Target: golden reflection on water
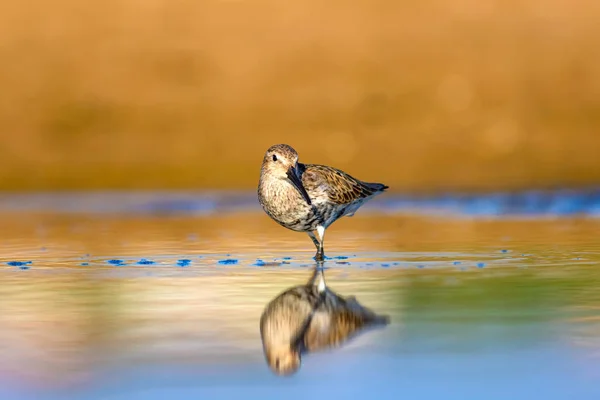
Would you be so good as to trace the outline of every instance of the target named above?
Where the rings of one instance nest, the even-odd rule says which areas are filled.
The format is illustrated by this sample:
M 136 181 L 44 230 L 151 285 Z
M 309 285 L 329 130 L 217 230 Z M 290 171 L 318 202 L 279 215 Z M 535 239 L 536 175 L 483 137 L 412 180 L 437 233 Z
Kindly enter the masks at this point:
M 284 289 L 305 282 L 311 272 L 313 249 L 308 236 L 283 230 L 259 214 L 240 214 L 213 218 L 100 218 L 47 215 L 14 217 L 4 216 L 0 232 L 0 291 L 2 311 L 0 315 L 0 374 L 41 386 L 76 383 L 89 379 L 95 368 L 110 365 L 166 363 L 263 363 L 258 322 L 264 306 Z M 341 221 L 330 229 L 326 253 L 336 258 L 327 261 L 327 284 L 339 293 L 355 295 L 362 304 L 392 318 L 392 325 L 383 331 L 371 332 L 347 346 L 376 350 L 385 343 L 396 343 L 401 349 L 421 337 L 434 341 L 415 345 L 461 348 L 492 339 L 480 329 L 490 322 L 505 327 L 509 335 L 492 338 L 499 341 L 537 340 L 548 333 L 571 345 L 600 349 L 600 274 L 600 252 L 596 240 L 600 223 L 586 220 L 492 221 L 365 217 L 356 217 L 349 221 Z M 516 328 L 526 321 L 538 327 L 527 340 L 517 336 Z M 32 261 L 27 270 L 5 264 L 10 261 Z M 275 266 L 255 266 L 256 260 L 273 261 Z M 124 266 L 109 265 L 108 259 L 123 259 Z M 177 259 L 190 259 L 190 266 L 176 266 Z M 156 262 L 152 265 L 136 265 L 141 258 Z M 235 259 L 237 264 L 221 265 L 218 260 Z M 426 326 L 431 323 L 439 324 L 432 333 Z

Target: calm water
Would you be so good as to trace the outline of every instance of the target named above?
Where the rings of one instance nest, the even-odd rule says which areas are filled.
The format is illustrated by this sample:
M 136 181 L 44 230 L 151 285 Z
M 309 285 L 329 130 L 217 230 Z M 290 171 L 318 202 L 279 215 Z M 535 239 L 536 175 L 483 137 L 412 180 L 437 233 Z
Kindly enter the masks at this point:
M 306 356 L 298 374 L 285 378 L 272 375 L 263 358 L 258 326 L 263 307 L 285 288 L 302 283 L 310 276 L 314 247 L 307 236 L 282 229 L 253 207 L 239 207 L 229 212 L 193 213 L 162 213 L 163 209 L 150 208 L 141 213 L 116 213 L 109 202 L 97 201 L 95 214 L 83 206 L 65 214 L 66 200 L 56 202 L 54 211 L 42 213 L 30 205 L 39 200 L 2 200 L 5 207 L 0 228 L 0 399 L 135 399 L 184 398 L 302 398 L 316 396 L 437 399 L 600 399 L 600 220 L 575 218 L 512 220 L 406 216 L 369 211 L 338 222 L 327 232 L 327 284 L 343 296 L 353 295 L 366 306 L 391 317 L 392 323 L 384 329 L 366 332 L 339 349 Z

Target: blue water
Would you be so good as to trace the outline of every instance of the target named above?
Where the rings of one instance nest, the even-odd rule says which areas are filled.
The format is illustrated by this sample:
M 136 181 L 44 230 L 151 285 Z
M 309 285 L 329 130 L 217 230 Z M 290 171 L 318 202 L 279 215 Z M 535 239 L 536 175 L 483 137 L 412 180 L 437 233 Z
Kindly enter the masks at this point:
M 65 392 L 49 396 L 45 393 L 35 393 L 0 391 L 0 398 L 39 399 L 139 400 L 180 399 L 226 399 L 230 398 L 265 399 L 347 398 L 410 399 L 478 399 L 501 400 L 509 399 L 584 400 L 597 400 L 600 395 L 597 377 L 585 376 L 582 366 L 572 362 L 572 355 L 542 348 L 534 348 L 529 350 L 467 354 L 411 354 L 394 353 L 392 349 L 383 349 L 377 354 L 355 354 L 348 352 L 331 356 L 317 355 L 307 361 L 304 373 L 288 380 L 272 376 L 253 365 L 209 369 L 177 367 L 162 368 L 142 367 L 135 370 L 102 371 L 102 377 L 90 393 Z
M 93 323 L 100 332 L 109 329 L 101 341 L 92 340 L 84 347 L 77 343 L 67 357 L 88 361 L 77 372 L 86 371 L 86 378 L 76 384 L 47 389 L 46 384 L 26 384 L 0 374 L 0 399 L 91 399 L 232 398 L 267 399 L 337 396 L 395 399 L 399 396 L 424 399 L 565 399 L 594 400 L 600 397 L 600 347 L 574 344 L 594 332 L 594 308 L 599 299 L 598 252 L 587 251 L 586 258 L 564 253 L 548 257 L 542 250 L 528 256 L 510 256 L 498 249 L 470 253 L 400 252 L 332 256 L 325 264 L 327 283 L 344 295 L 353 295 L 381 313 L 391 314 L 392 324 L 383 330 L 366 333 L 339 349 L 307 355 L 298 374 L 284 378 L 274 376 L 263 361 L 257 328 L 258 317 L 267 301 L 286 287 L 303 282 L 313 264 L 308 253 L 262 259 L 263 268 L 249 268 L 256 263 L 255 253 L 211 254 L 186 258 L 155 254 L 141 260 L 152 260 L 153 264 L 139 264 L 140 257 L 100 258 L 91 255 L 87 266 L 78 270 L 79 257 L 41 258 L 28 265 L 33 268 L 17 276 L 9 270 L 0 271 L 0 279 L 10 279 L 11 295 L 3 295 L 4 302 L 17 295 L 22 316 L 50 321 L 51 336 L 65 328 L 52 322 L 54 311 Z M 105 303 L 112 311 L 99 319 L 98 311 L 85 305 Z M 561 270 L 568 265 L 571 277 L 564 278 L 565 286 L 555 286 Z M 58 381 L 68 380 L 69 370 L 57 363 Z M 239 349 L 235 340 L 226 338 L 243 327 Z M 134 340 L 127 346 L 114 338 L 129 335 Z M 149 299 L 146 287 L 164 295 Z M 37 314 L 41 303 L 49 303 L 44 314 Z M 95 298 L 94 292 L 109 294 L 104 300 Z M 17 375 L 28 376 L 22 362 Z M 51 341 L 46 350 L 59 356 Z M 67 327 L 65 338 L 78 334 Z M 44 289 L 45 281 L 58 282 Z M 66 293 L 78 293 L 80 300 Z M 42 328 L 35 335 L 46 336 Z M 572 292 L 581 294 L 568 300 Z M 176 268 L 183 263 L 190 269 Z M 202 282 L 209 279 L 210 289 Z M 581 316 L 582 323 L 572 322 Z
M 448 193 L 441 195 L 408 195 L 391 191 L 374 199 L 361 209 L 361 214 L 365 212 L 394 213 L 406 213 L 426 215 L 446 215 L 476 217 L 490 217 L 507 216 L 527 218 L 566 216 L 575 216 L 600 217 L 600 188 L 584 188 L 578 189 L 534 190 L 480 194 L 458 193 Z M 117 192 L 79 193 L 5 194 L 0 195 L 0 210 L 15 212 L 48 211 L 66 213 L 102 214 L 107 213 L 135 214 L 198 215 L 214 215 L 244 211 L 257 211 L 259 207 L 255 191 L 237 192 L 222 191 L 220 192 Z M 193 233 L 189 238 L 194 239 Z
M 448 400 L 481 399 L 600 400 L 600 261 L 598 197 L 591 191 L 576 195 L 558 191 L 537 198 L 531 195 L 449 196 L 419 200 L 392 194 L 377 198 L 354 217 L 329 229 L 325 275 L 330 288 L 392 318 L 389 327 L 365 333 L 338 349 L 305 356 L 298 374 L 284 378 L 273 375 L 265 363 L 257 324 L 265 305 L 284 289 L 305 282 L 314 264 L 314 247 L 307 236 L 282 229 L 262 213 L 253 193 L 148 193 L 0 195 L 0 211 L 4 216 L 0 231 L 0 400 L 198 399 L 303 399 L 317 397 Z M 403 214 L 416 214 L 424 218 L 403 218 Z M 437 217 L 441 215 L 457 216 L 457 220 Z

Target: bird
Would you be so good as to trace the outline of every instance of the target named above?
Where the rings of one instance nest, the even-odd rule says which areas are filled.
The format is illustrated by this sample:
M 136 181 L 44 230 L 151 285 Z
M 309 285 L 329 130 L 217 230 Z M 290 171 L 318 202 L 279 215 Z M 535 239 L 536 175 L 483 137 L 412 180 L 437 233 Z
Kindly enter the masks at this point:
M 315 267 L 312 275 L 306 284 L 293 287 L 284 291 L 267 304 L 260 318 L 260 331 L 264 355 L 269 368 L 277 375 L 288 376 L 298 371 L 301 365 L 302 354 L 340 346 L 343 343 L 368 327 L 385 326 L 391 321 L 387 315 L 379 315 L 359 303 L 354 296 L 343 297 L 327 287 L 321 267 Z
M 277 144 L 268 148 L 263 158 L 258 188 L 258 199 L 263 209 L 268 216 L 283 227 L 299 232 L 306 232 L 316 247 L 315 261 L 325 260 L 324 247 L 324 235 L 327 228 L 334 222 L 343 216 L 352 217 L 365 202 L 382 193 L 389 188 L 386 184 L 365 182 L 351 176 L 343 171 L 329 166 L 314 164 L 303 164 L 298 162 L 298 153 L 288 144 Z M 315 230 L 320 238 L 314 234 Z

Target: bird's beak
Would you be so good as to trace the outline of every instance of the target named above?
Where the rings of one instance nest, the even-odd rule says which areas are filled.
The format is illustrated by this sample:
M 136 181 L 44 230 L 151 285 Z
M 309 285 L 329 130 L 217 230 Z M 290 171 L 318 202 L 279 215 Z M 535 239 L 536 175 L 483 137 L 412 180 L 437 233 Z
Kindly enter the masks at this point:
M 287 176 L 288 178 L 296 188 L 306 201 L 308 205 L 312 205 L 311 199 L 305 189 L 299 176 L 298 169 L 294 166 L 290 166 L 287 172 Z

